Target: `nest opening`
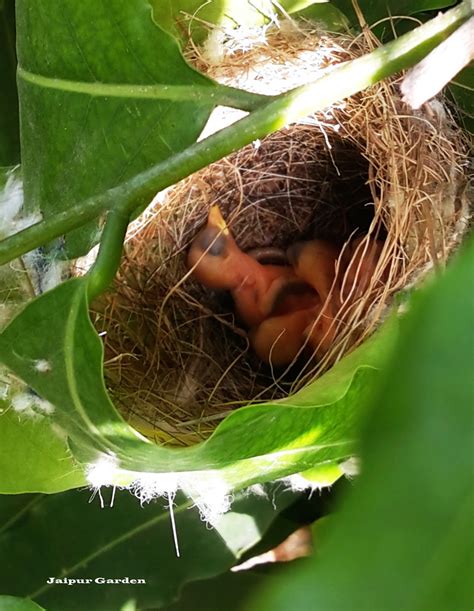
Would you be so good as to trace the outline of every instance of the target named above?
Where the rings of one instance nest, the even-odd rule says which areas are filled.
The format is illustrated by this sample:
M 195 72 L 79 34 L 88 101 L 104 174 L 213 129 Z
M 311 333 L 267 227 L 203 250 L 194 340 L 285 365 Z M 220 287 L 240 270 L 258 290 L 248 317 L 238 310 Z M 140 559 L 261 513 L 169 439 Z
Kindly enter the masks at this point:
M 357 95 L 334 108 L 286 128 L 215 163 L 159 195 L 154 206 L 131 228 L 115 288 L 95 306 L 95 322 L 99 331 L 105 331 L 106 379 L 112 396 L 126 418 L 142 433 L 162 444 L 189 445 L 208 436 L 231 409 L 257 401 L 275 401 L 300 388 L 365 339 L 379 323 L 394 294 L 420 276 L 430 266 L 444 262 L 466 227 L 466 151 L 464 139 L 442 104 L 435 102 L 421 113 L 407 110 L 399 99 L 397 78 Z M 185 264 L 188 245 L 205 222 L 210 206 L 218 204 L 239 247 L 245 251 L 259 247 L 271 260 L 273 248 L 285 249 L 296 241 L 318 238 L 329 240 L 343 250 L 353 238 L 378 238 L 384 244 L 372 281 L 344 313 L 338 327 L 335 343 L 323 358 L 304 358 L 280 372 L 259 361 L 250 348 L 246 329 L 236 319 L 229 294 L 204 288 L 192 278 Z M 308 26 L 302 33 L 282 28 L 266 32 L 268 43 L 220 58 L 218 65 L 205 64 L 201 53 L 191 60 L 218 80 L 245 88 L 266 91 L 269 79 L 273 85 L 275 70 L 281 72 L 280 89 L 288 89 L 287 75 L 298 67 L 302 83 L 334 64 L 369 51 L 367 39 L 343 36 L 325 37 Z M 262 82 L 261 71 L 271 73 Z

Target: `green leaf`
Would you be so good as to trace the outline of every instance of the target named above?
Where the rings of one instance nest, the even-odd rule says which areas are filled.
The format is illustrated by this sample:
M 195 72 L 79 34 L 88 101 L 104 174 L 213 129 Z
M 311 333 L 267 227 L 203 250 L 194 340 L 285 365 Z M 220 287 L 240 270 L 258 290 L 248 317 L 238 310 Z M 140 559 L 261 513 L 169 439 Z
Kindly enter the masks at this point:
M 189 611 L 193 609 L 197 610 L 214 611 L 242 611 L 242 606 L 258 588 L 268 581 L 268 567 L 265 567 L 265 572 L 245 571 L 234 573 L 228 572 L 206 581 L 193 582 L 185 587 L 178 601 L 171 605 L 166 607 L 165 611 Z M 196 606 L 196 601 L 199 601 L 199 607 Z
M 4 596 L 0 596 L 0 609 L 3 611 L 47 611 L 42 608 L 44 607 L 39 607 L 37 604 L 30 600 L 17 598 L 18 597 Z
M 86 483 L 82 469 L 73 460 L 68 450 L 65 439 L 61 439 L 51 428 L 51 423 L 45 418 L 38 417 L 33 419 L 19 416 L 12 409 L 8 409 L 6 403 L 0 401 L 0 474 L 0 494 L 16 494 L 24 492 L 37 492 L 54 493 L 85 485 Z
M 448 272 L 433 285 L 415 297 L 413 307 L 402 324 L 400 341 L 377 398 L 362 441 L 362 474 L 338 514 L 332 518 L 318 554 L 253 604 L 252 609 L 276 611 L 318 609 L 335 611 L 351 609 L 381 609 L 388 611 L 438 611 L 471 609 L 474 601 L 472 574 L 474 545 L 472 523 L 474 500 L 472 453 L 473 444 L 474 366 L 472 332 L 474 325 L 474 245 L 473 241 Z
M 105 508 L 101 509 L 98 497 L 90 502 L 90 492 L 73 492 L 25 500 L 29 505 L 18 517 L 10 510 L 9 526 L 0 534 L 0 590 L 36 599 L 50 611 L 83 611 L 88 608 L 99 611 L 116 611 L 133 599 L 139 608 L 158 608 L 174 600 L 183 585 L 191 581 L 209 578 L 225 571 L 235 564 L 245 551 L 257 543 L 281 511 L 296 499 L 289 492 L 277 493 L 274 488 L 267 488 L 268 496 L 249 496 L 236 498 L 232 511 L 222 517 L 213 529 L 208 528 L 190 502 L 179 496 L 175 499 L 174 512 L 180 557 L 176 557 L 167 499 L 163 499 L 143 506 L 127 492 L 117 491 L 111 508 L 111 490 L 104 494 Z M 72 579 L 90 578 L 145 579 L 146 584 L 96 584 L 84 585 L 46 584 L 49 577 Z M 41 560 L 32 550 L 41 551 Z
M 358 4 L 366 22 L 371 25 L 385 18 L 392 17 L 407 16 L 426 11 L 436 10 L 449 7 L 456 4 L 456 0 L 359 0 Z M 348 18 L 354 27 L 359 28 L 360 26 L 359 21 L 353 7 L 352 0 L 331 0 L 333 4 L 343 12 Z M 388 20 L 385 29 L 390 30 L 390 23 Z
M 16 361 L 16 369 L 21 372 L 21 376 L 41 397 L 60 409 L 63 415 L 59 420 L 73 438 L 81 439 L 82 435 L 98 440 L 96 449 L 102 449 L 102 428 L 104 438 L 109 437 L 115 444 L 116 437 L 135 440 L 139 438 L 123 422 L 108 399 L 102 377 L 102 346 L 100 340 L 92 326 L 87 311 L 87 281 L 83 278 L 66 282 L 29 303 L 17 319 L 21 324 L 21 331 L 12 323 L 0 337 L 7 342 L 11 358 Z M 57 333 L 48 335 L 47 329 L 54 319 Z M 94 422 L 89 420 L 87 409 L 94 413 Z M 43 370 L 37 366 L 38 361 L 45 364 Z M 20 332 L 26 341 L 19 342 Z
M 217 86 L 189 67 L 181 56 L 177 43 L 154 22 L 148 0 L 110 0 L 106 2 L 94 0 L 62 0 L 17 0 L 17 23 L 20 103 L 22 118 L 22 144 L 26 207 L 41 210 L 45 218 L 51 217 L 79 202 L 113 187 L 195 142 L 214 104 Z M 75 256 L 85 253 L 97 241 L 99 229 L 96 223 L 67 238 L 68 255 Z M 188 86 L 195 87 L 201 98 L 194 102 Z
M 7 0 L 0 4 L 0 167 L 17 164 L 20 160 L 19 121 L 18 99 L 16 81 L 15 23 L 15 5 L 14 0 Z
M 229 487 L 239 487 L 306 470 L 320 463 L 343 460 L 353 453 L 357 427 L 378 371 L 390 350 L 396 331 L 394 322 L 342 361 L 327 374 L 292 397 L 276 403 L 251 406 L 234 411 L 219 425 L 211 438 L 199 445 L 183 449 L 172 449 L 159 447 L 142 437 L 127 425 L 117 413 L 106 392 L 102 374 L 103 346 L 88 317 L 87 284 L 86 279 L 73 279 L 31 302 L 0 336 L 0 361 L 9 367 L 40 395 L 56 407 L 55 418 L 73 441 L 72 450 L 78 459 L 87 462 L 96 460 L 100 454 L 114 455 L 121 469 L 133 471 L 159 472 L 168 471 L 180 472 L 218 470 Z M 47 371 L 39 370 L 37 362 L 48 363 Z M 54 324 L 55 334 L 49 333 Z
M 329 32 L 335 32 L 347 30 L 349 26 L 349 22 L 344 13 L 335 6 L 329 2 L 320 2 L 308 2 L 296 3 L 292 10 L 288 12 L 295 18 L 302 18 L 311 20 L 323 25 Z

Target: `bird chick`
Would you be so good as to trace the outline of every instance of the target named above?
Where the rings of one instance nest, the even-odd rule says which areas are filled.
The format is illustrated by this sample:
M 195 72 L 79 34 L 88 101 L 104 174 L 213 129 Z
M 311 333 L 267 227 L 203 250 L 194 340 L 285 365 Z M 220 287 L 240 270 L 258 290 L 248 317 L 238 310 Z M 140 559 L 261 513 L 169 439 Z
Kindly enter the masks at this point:
M 297 278 L 289 281 L 280 288 L 273 297 L 269 316 L 279 316 L 300 310 L 304 310 L 320 306 L 321 302 L 320 297 L 313 287 Z
M 331 294 L 337 292 L 333 290 L 336 273 L 336 264 L 339 254 L 339 249 L 329 242 L 322 240 L 314 240 L 305 242 L 298 242 L 289 247 L 287 251 L 288 260 L 293 267 L 297 275 L 315 289 L 319 296 L 323 304 Z
M 291 266 L 263 265 L 250 256 L 241 251 L 231 234 L 221 214 L 219 207 L 216 205 L 211 208 L 206 226 L 198 233 L 191 245 L 187 259 L 188 266 L 197 280 L 209 288 L 230 290 L 235 303 L 237 313 L 244 323 L 251 327 L 260 324 L 272 309 L 275 297 L 286 283 L 297 280 Z
M 311 322 L 315 315 L 314 308 L 292 311 L 281 316 L 274 316 L 266 319 L 256 328 L 250 332 L 250 339 L 252 347 L 259 358 L 265 362 L 279 368 L 291 364 L 295 359 L 304 346 L 306 339 L 304 334 L 305 330 Z
M 335 318 L 340 307 L 338 285 L 336 281 L 336 265 L 340 252 L 338 248 L 331 243 L 323 240 L 314 240 L 305 242 L 298 242 L 290 247 L 287 252 L 288 260 L 294 267 L 296 274 L 313 287 L 319 296 L 322 305 L 314 311 L 313 319 L 305 330 L 305 334 L 308 338 L 309 344 L 317 355 L 322 355 L 327 351 L 335 340 L 337 328 Z

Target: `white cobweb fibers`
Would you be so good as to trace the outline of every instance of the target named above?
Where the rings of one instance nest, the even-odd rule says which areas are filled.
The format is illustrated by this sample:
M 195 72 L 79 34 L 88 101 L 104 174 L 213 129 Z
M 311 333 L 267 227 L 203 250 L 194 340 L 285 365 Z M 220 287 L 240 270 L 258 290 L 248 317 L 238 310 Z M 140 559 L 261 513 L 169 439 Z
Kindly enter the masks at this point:
M 101 457 L 87 468 L 87 479 L 93 493 L 91 500 L 98 494 L 102 508 L 105 504 L 101 493 L 102 488 L 112 487 L 113 490 L 109 506 L 113 506 L 115 495 L 115 489 L 126 490 L 133 494 L 142 505 L 161 498 L 167 502 L 176 555 L 180 556 L 177 528 L 174 515 L 174 503 L 176 495 L 180 490 L 190 500 L 187 509 L 196 508 L 199 512 L 202 522 L 218 530 L 221 518 L 230 510 L 234 501 L 233 487 L 223 471 L 213 470 L 189 472 L 145 473 L 127 471 L 120 469 L 118 460 L 113 454 Z M 311 494 L 317 489 L 321 489 L 325 485 L 312 483 L 300 476 L 291 476 L 280 480 L 284 488 L 299 492 L 305 491 Z M 250 486 L 245 490 L 239 492 L 239 496 L 246 495 L 267 496 L 264 486 L 259 484 Z
M 19 171 L 19 165 L 7 171 L 4 185 L 0 187 L 0 239 L 10 236 L 41 220 L 41 216 L 39 212 L 32 213 L 24 215 L 22 210 L 24 201 L 22 180 Z

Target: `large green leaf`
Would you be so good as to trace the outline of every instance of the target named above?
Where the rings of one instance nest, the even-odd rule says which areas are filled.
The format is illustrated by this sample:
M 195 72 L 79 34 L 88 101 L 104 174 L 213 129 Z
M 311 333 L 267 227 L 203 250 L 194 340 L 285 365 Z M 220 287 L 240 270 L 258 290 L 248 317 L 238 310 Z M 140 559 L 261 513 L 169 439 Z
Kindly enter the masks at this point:
M 184 62 L 176 42 L 153 21 L 149 0 L 80 0 L 17 0 L 17 24 L 22 152 L 26 205 L 28 209 L 39 207 L 46 219 L 88 197 L 101 193 L 188 146 L 196 140 L 213 106 L 217 86 L 193 70 Z M 97 239 L 98 226 L 81 229 L 67 240 L 69 255 L 85 253 Z M 193 85 L 201 95 L 199 101 L 192 101 L 191 91 L 179 88 Z
M 18 100 L 16 82 L 15 22 L 15 5 L 14 0 L 3 0 L 0 4 L 0 167 L 19 163 L 20 159 Z
M 379 367 L 383 364 L 396 332 L 396 325 L 392 324 L 342 361 L 325 376 L 290 398 L 273 404 L 258 405 L 239 409 L 224 420 L 209 440 L 191 448 L 173 449 L 159 447 L 145 439 L 128 426 L 117 413 L 106 392 L 102 374 L 103 346 L 89 319 L 86 279 L 74 279 L 63 284 L 30 303 L 0 336 L 0 361 L 9 367 L 41 396 L 57 408 L 54 416 L 73 441 L 72 452 L 83 461 L 94 461 L 101 455 L 113 455 L 120 468 L 132 471 L 159 472 L 167 471 L 180 472 L 217 470 L 230 488 L 273 479 L 311 468 L 320 463 L 343 460 L 353 453 L 357 427 Z M 54 323 L 55 334 L 49 333 Z M 48 364 L 39 369 L 37 363 Z
M 378 396 L 362 442 L 362 474 L 338 516 L 333 517 L 319 554 L 253 605 L 252 609 L 277 611 L 318 609 L 336 611 L 376 609 L 388 611 L 439 611 L 473 609 L 474 600 L 472 576 L 474 546 L 472 522 L 474 503 L 473 451 L 474 435 L 474 345 L 471 337 L 474 324 L 474 242 L 469 247 L 443 278 L 414 300 L 413 308 L 403 323 L 399 345 Z
M 267 495 L 238 497 L 231 512 L 222 517 L 213 530 L 208 528 L 195 508 L 181 496 L 175 497 L 174 512 L 180 557 L 176 556 L 167 500 L 163 500 L 142 506 L 127 492 L 117 491 L 111 508 L 111 490 L 104 497 L 106 507 L 102 510 L 98 498 L 90 501 L 90 492 L 78 492 L 24 499 L 24 509 L 10 505 L 9 512 L 0 512 L 9 525 L 0 533 L 0 591 L 34 599 L 51 611 L 83 611 L 88 608 L 99 611 L 117 611 L 128 601 L 134 601 L 139 608 L 159 608 L 175 599 L 181 587 L 189 581 L 208 578 L 225 571 L 235 564 L 245 551 L 258 542 L 281 511 L 296 499 L 290 492 L 276 492 L 274 488 L 267 488 Z M 46 584 L 49 577 L 72 579 L 118 578 L 145 579 L 146 584 L 96 584 L 84 585 Z

